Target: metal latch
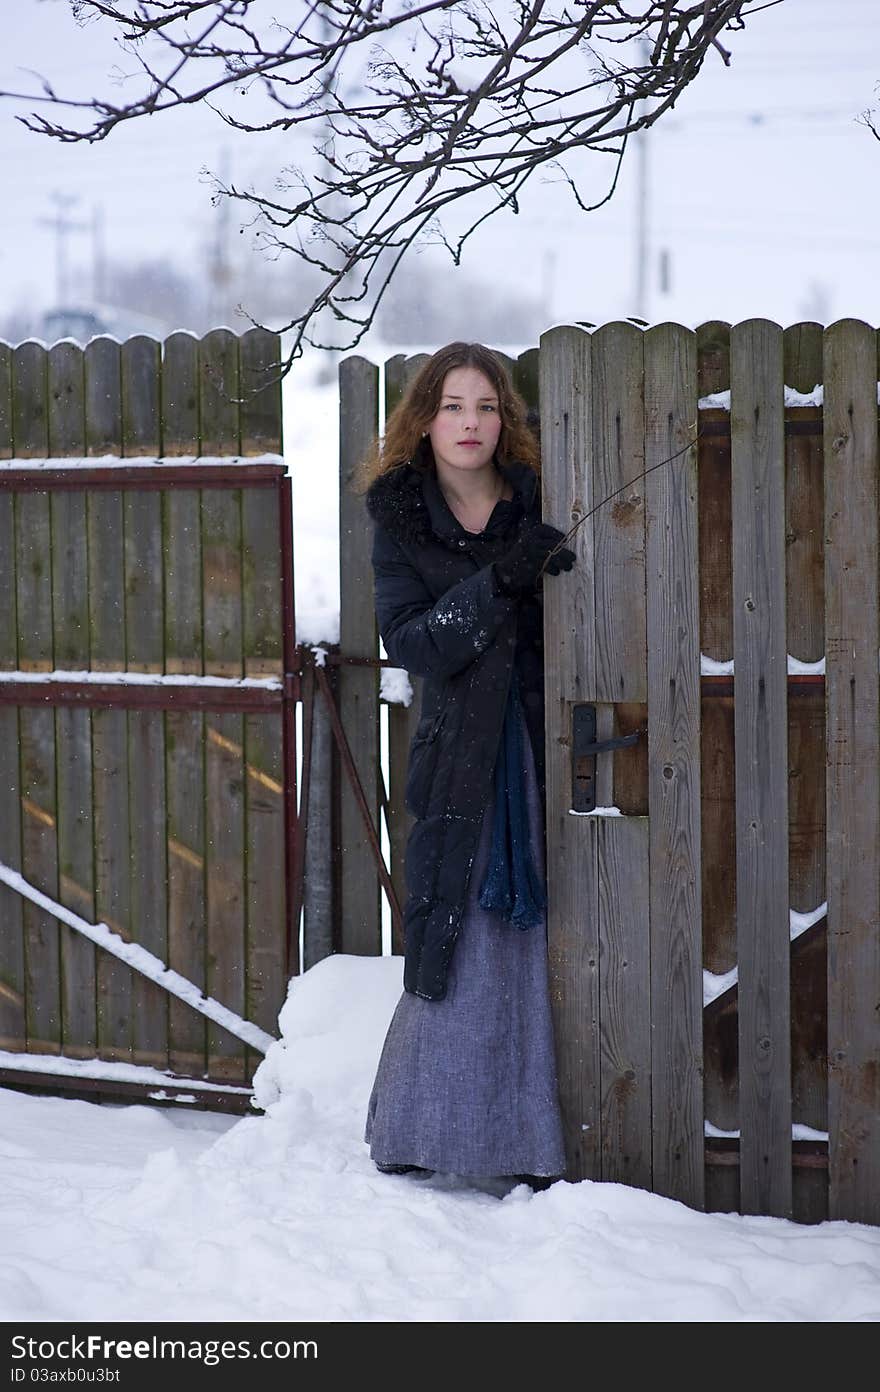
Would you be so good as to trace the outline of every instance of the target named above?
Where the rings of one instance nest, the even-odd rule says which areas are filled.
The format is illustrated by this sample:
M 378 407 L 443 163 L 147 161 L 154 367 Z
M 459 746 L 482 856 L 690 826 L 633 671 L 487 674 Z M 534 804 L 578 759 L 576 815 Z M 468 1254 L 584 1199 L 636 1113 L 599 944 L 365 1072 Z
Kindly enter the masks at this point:
M 573 761 L 572 778 L 572 810 L 578 812 L 592 812 L 596 806 L 596 757 L 598 753 L 634 745 L 647 730 L 641 729 L 631 734 L 596 741 L 597 719 L 596 706 L 592 704 L 575 704 L 572 710 L 573 721 L 572 756 Z

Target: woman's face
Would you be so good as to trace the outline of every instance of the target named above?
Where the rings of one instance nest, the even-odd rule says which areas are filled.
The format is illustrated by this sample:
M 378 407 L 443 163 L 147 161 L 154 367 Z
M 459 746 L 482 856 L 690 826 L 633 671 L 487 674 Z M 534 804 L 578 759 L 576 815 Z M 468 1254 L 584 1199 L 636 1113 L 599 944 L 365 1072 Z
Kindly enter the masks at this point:
M 444 378 L 439 408 L 429 427 L 428 431 L 439 475 L 451 481 L 457 475 L 484 470 L 492 461 L 501 430 L 500 410 L 497 392 L 488 377 L 474 366 L 462 366 L 449 371 Z

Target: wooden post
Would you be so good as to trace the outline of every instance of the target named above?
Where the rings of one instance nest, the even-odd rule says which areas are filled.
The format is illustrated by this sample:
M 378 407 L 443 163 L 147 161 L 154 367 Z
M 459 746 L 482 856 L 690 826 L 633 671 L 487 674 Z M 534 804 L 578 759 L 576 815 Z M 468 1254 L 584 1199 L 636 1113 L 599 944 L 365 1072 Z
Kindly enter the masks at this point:
M 378 427 L 378 368 L 361 357 L 350 357 L 340 362 L 340 645 L 343 656 L 377 656 L 377 633 L 373 597 L 371 558 L 371 533 L 362 497 L 350 490 L 353 471 L 370 446 Z M 344 775 L 341 779 L 341 809 L 340 826 L 342 857 L 341 892 L 342 951 L 373 956 L 381 950 L 380 881 L 376 866 L 353 793 Z M 376 667 L 341 666 L 339 673 L 339 712 L 376 828 L 379 824 L 378 770 L 379 766 L 378 673 Z

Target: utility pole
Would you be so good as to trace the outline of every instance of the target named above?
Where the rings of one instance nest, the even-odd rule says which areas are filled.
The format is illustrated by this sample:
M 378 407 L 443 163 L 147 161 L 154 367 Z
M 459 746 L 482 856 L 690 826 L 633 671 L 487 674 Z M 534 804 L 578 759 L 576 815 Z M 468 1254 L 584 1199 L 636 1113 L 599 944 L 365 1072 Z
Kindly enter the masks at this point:
M 636 164 L 637 186 L 636 219 L 636 314 L 647 321 L 649 314 L 648 261 L 649 257 L 648 198 L 649 161 L 648 130 L 643 128 L 636 135 Z M 639 44 L 646 67 L 650 59 L 650 45 L 648 40 L 643 38 Z M 640 114 L 644 114 L 645 104 L 644 99 L 640 104 Z
M 224 196 L 219 201 L 216 215 L 214 240 L 209 263 L 209 278 L 211 289 L 210 319 L 212 326 L 219 325 L 228 308 L 229 288 L 231 281 L 231 271 L 228 242 L 230 223 L 230 199 Z M 219 178 L 222 184 L 228 187 L 230 180 L 230 158 L 228 149 L 221 150 Z
M 50 198 L 54 203 L 57 210 L 53 218 L 40 218 L 39 222 L 54 229 L 56 241 L 56 307 L 64 307 L 68 304 L 69 282 L 69 269 L 67 255 L 67 238 L 72 231 L 88 230 L 88 224 L 76 221 L 66 216 L 65 209 L 79 201 L 78 196 L 62 193 L 56 190 L 50 194 Z
M 95 203 L 93 207 L 91 231 L 92 237 L 92 297 L 96 307 L 102 304 L 106 297 L 106 260 L 104 234 L 104 207 Z

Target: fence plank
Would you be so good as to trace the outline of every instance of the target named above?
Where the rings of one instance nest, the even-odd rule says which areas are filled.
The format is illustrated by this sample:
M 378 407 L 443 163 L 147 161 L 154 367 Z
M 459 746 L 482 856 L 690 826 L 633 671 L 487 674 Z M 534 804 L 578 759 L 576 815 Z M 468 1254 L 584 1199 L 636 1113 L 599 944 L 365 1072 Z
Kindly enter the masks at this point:
M 592 448 L 595 498 L 610 500 L 598 509 L 594 517 L 596 596 L 596 656 L 595 699 L 604 703 L 647 701 L 644 481 L 636 476 L 644 469 L 643 331 L 627 323 L 610 323 L 592 333 L 592 350 L 594 407 Z
M 53 457 L 80 456 L 84 449 L 84 361 L 82 348 L 68 340 L 53 344 L 48 353 L 48 430 L 49 452 Z
M 245 1009 L 245 917 L 244 850 L 245 846 L 243 716 L 213 712 L 206 716 L 206 866 L 207 892 L 206 993 L 242 1016 Z M 212 1080 L 245 1081 L 244 1046 L 234 1037 L 209 1021 L 208 1028 L 208 1074 Z
M 121 346 L 116 340 L 108 337 L 99 337 L 89 341 L 84 350 L 85 372 L 85 403 L 86 451 L 89 456 L 117 455 L 121 452 L 122 432 L 121 423 L 122 415 Z
M 161 349 L 157 340 L 145 335 L 136 335 L 126 340 L 121 349 L 121 368 L 123 451 L 126 456 L 158 456 L 160 447 L 160 371 Z
M 246 765 L 246 911 L 247 923 L 245 1016 L 273 1036 L 278 1034 L 277 1019 L 288 988 L 285 967 L 286 930 L 286 884 L 282 873 L 268 873 L 268 868 L 284 866 L 284 823 L 281 719 L 279 715 L 245 715 Z M 249 1079 L 263 1056 L 249 1048 L 246 1059 L 246 1074 Z
M 167 839 L 167 922 L 169 966 L 205 990 L 206 921 L 205 838 L 205 716 L 202 712 L 168 711 L 165 718 Z M 204 669 L 202 628 L 203 606 L 200 491 L 175 487 L 162 492 L 165 599 L 164 664 L 166 673 L 202 675 Z M 200 343 L 194 335 L 181 331 L 170 336 L 163 345 L 162 378 L 162 455 L 199 455 Z M 175 999 L 169 1000 L 168 1059 L 171 1069 L 185 1075 L 199 1075 L 207 1070 L 207 1019 Z
M 164 712 L 153 710 L 127 711 L 128 772 L 131 823 L 129 929 L 133 939 L 161 960 L 168 963 L 167 906 L 167 844 Z M 123 495 L 126 670 L 143 673 L 163 673 L 163 561 L 162 498 L 159 490 L 126 490 Z M 122 410 L 122 452 L 125 457 L 157 457 L 161 449 L 161 345 L 152 337 L 138 335 L 126 340 L 121 349 Z M 143 1065 L 165 1068 L 168 1062 L 169 997 L 159 986 L 137 972 L 132 978 L 132 1060 Z
M 706 321 L 696 328 L 697 348 L 697 382 L 698 398 L 729 389 L 731 384 L 730 367 L 730 323 L 726 321 Z
M 375 437 L 378 427 L 378 368 L 357 355 L 343 360 L 339 365 L 340 401 L 340 539 L 341 578 L 340 649 L 344 656 L 376 657 L 378 648 L 371 570 L 371 530 L 364 525 L 364 499 L 351 491 L 353 472 Z M 340 910 L 342 951 L 370 955 L 381 952 L 380 878 L 357 804 L 347 778 L 341 777 L 340 834 L 343 849 Z M 364 790 L 369 813 L 378 830 L 379 823 L 378 773 L 379 769 L 378 670 L 370 667 L 342 666 L 339 671 L 339 713 Z
M 549 968 L 561 1102 L 565 1132 L 568 1178 L 600 1178 L 601 1130 L 599 1051 L 598 818 L 572 816 L 572 706 L 595 696 L 589 685 L 595 673 L 595 589 L 592 517 L 576 530 L 572 543 L 578 562 L 565 578 L 547 585 L 544 594 L 544 651 L 555 656 L 545 667 L 547 816 L 548 938 Z M 540 394 L 543 458 L 543 513 L 546 521 L 566 530 L 593 506 L 593 480 L 583 463 L 592 441 L 591 339 L 582 329 L 564 326 L 542 335 L 540 347 Z
M 168 959 L 166 886 L 167 876 L 167 845 L 164 712 L 153 710 L 129 710 L 128 714 L 128 746 L 130 813 L 132 832 L 130 851 L 131 885 L 129 927 L 134 940 L 165 963 Z M 132 1032 L 132 1062 L 162 1068 L 168 1067 L 168 993 L 138 972 L 132 982 L 133 1027 Z
M 786 435 L 787 642 L 789 652 L 802 661 L 815 661 L 824 655 L 824 456 L 822 435 Z M 791 907 L 803 913 L 814 909 L 825 901 L 825 760 L 816 753 L 825 749 L 825 692 L 817 687 L 812 693 L 789 698 L 789 882 Z M 792 1121 L 827 1131 L 827 935 L 824 928 L 807 953 L 792 953 Z M 792 325 L 783 332 L 784 383 L 800 392 L 809 393 L 823 379 L 823 325 L 809 322 Z M 823 1221 L 827 1216 L 827 1173 L 813 1172 L 811 1185 L 802 1184 L 795 1169 L 793 1192 L 794 1216 L 801 1221 Z M 787 419 L 821 420 L 821 407 L 796 407 L 787 412 Z
M 57 899 L 58 885 L 54 711 L 50 708 L 22 708 L 20 715 L 20 742 L 22 810 L 22 873 L 27 880 L 46 893 Z M 28 1051 L 36 1053 L 60 1053 L 62 1033 L 61 1012 L 59 934 L 57 920 L 27 900 L 23 905 L 25 956 L 25 996 Z
M 200 454 L 204 456 L 236 455 L 240 453 L 240 415 L 238 402 L 240 389 L 238 339 L 227 329 L 215 329 L 201 338 L 199 356 L 199 411 L 201 427 Z
M 58 895 L 60 902 L 94 922 L 91 711 L 63 705 L 55 710 L 55 735 L 57 743 L 57 831 L 59 872 Z M 52 612 L 54 663 L 57 668 L 81 670 L 89 667 L 89 617 L 86 492 L 77 490 L 58 490 L 51 494 Z M 63 1052 L 72 1057 L 94 1057 L 97 1042 L 95 998 L 96 950 L 93 944 L 65 925 L 59 923 Z M 85 454 L 85 376 L 83 352 L 75 343 L 59 342 L 48 353 L 49 425 L 49 453 L 56 457 L 79 457 Z
M 161 453 L 166 457 L 199 455 L 199 340 L 188 331 L 179 331 L 169 336 L 162 345 L 161 394 Z
M 731 329 L 731 408 L 736 778 L 740 1153 L 740 1211 L 790 1217 L 792 1209 L 791 1144 L 790 958 L 788 876 L 787 667 L 785 621 L 785 497 L 781 328 L 767 320 L 748 320 Z
M 880 1223 L 880 1032 L 877 1027 L 877 1003 L 880 998 L 880 910 L 877 865 L 880 832 L 877 791 L 880 780 L 880 745 L 878 741 L 878 527 L 877 352 L 874 331 L 859 320 L 840 320 L 824 334 L 825 550 L 827 759 L 826 763 L 828 919 L 828 1026 L 829 1218 Z
M 106 923 L 126 941 L 130 941 L 131 894 L 128 754 L 126 710 L 94 709 L 93 714 L 93 785 L 95 832 L 95 907 L 97 919 Z M 97 965 L 97 1025 L 99 1054 L 104 1059 L 131 1062 L 133 1022 L 133 971 L 111 954 L 98 952 Z
M 96 708 L 92 712 L 94 849 L 95 915 L 129 940 L 130 885 L 127 726 L 126 711 Z M 102 489 L 89 492 L 87 505 L 90 666 L 95 671 L 125 670 L 125 620 L 123 500 L 121 490 Z M 85 428 L 87 456 L 109 455 L 121 457 L 123 449 L 121 347 L 111 338 L 98 338 L 85 348 Z M 97 953 L 97 1032 L 100 1057 L 131 1061 L 132 971 L 111 954 Z
M 25 992 L 25 956 L 22 897 L 3 884 L 0 888 L 0 1049 L 17 1051 L 26 1049 Z M 16 707 L 3 705 L 0 709 L 0 860 L 14 870 L 21 871 L 21 809 L 18 711 Z M 6 666 L 7 658 L 0 653 L 0 659 Z
M 256 327 L 243 334 L 239 341 L 241 387 L 240 432 L 242 455 L 252 455 L 282 452 L 281 340 L 279 335 Z
M 55 744 L 53 711 L 23 706 L 19 714 L 22 874 L 45 892 L 57 897 L 58 879 L 56 828 Z M 18 660 L 21 670 L 47 671 L 52 669 L 51 525 L 48 492 L 35 492 L 16 495 L 15 553 L 16 607 L 19 636 Z M 61 1045 L 61 1019 L 59 933 L 55 919 L 27 901 L 22 905 L 25 973 L 25 1012 L 28 1049 L 36 1053 L 58 1053 Z M 34 342 L 19 344 L 13 354 L 13 429 L 18 457 L 44 457 L 49 454 L 47 350 Z
M 789 326 L 783 332 L 784 384 L 801 393 L 809 393 L 823 381 L 823 325 L 814 321 L 803 321 Z
M 92 736 L 90 710 L 63 705 L 55 710 L 57 744 L 59 901 L 90 922 L 95 922 L 93 857 Z M 60 923 L 61 983 L 63 1035 L 63 1052 L 70 1057 L 95 1057 L 97 1044 L 96 995 L 96 948 L 90 941 L 66 925 Z M 84 634 L 82 667 L 87 667 L 87 627 Z
M 244 724 L 242 715 L 213 713 L 206 717 L 205 767 L 206 919 L 206 991 L 239 1014 L 244 1011 L 246 909 L 243 861 L 245 837 L 244 814 L 245 805 Z M 205 672 L 215 675 L 238 677 L 243 675 L 242 557 L 241 489 L 204 489 L 201 498 L 201 517 Z M 238 339 L 222 328 L 205 335 L 200 344 L 200 386 L 201 454 L 208 457 L 240 453 Z M 219 1080 L 244 1081 L 244 1047 L 233 1036 L 209 1023 L 208 1030 L 209 1075 Z
M 166 798 L 167 814 L 167 873 L 168 955 L 170 966 L 205 991 L 206 903 L 205 868 L 205 716 L 202 712 L 168 711 L 165 724 L 167 771 Z M 185 1075 L 198 1076 L 207 1070 L 207 1018 L 173 998 L 169 1003 L 169 1068 Z
M 25 1049 L 24 980 L 24 952 L 21 897 L 4 885 L 0 890 L 0 1048 L 14 1050 Z M 21 870 L 21 807 L 19 781 L 19 713 L 14 706 L 0 706 L 0 859 L 14 869 Z M 16 592 L 14 515 L 15 496 L 0 489 L 0 593 L 9 597 Z M 12 402 L 13 349 L 8 345 L 0 342 L 0 459 L 13 455 Z M 14 670 L 18 665 L 16 613 L 13 603 L 0 604 L 0 669 Z
M 700 676 L 696 446 L 680 453 L 694 433 L 693 422 L 697 382 L 695 336 L 677 325 L 665 324 L 645 332 L 645 468 L 670 460 L 646 475 L 647 683 L 653 697 L 648 706 L 650 855 L 651 1051 L 651 1098 L 653 1141 L 653 1190 L 701 1209 L 704 1201 L 702 986 L 700 795 Z
M 595 665 L 590 696 L 601 704 L 597 712 L 598 737 L 614 731 L 615 703 L 647 701 L 644 482 L 637 476 L 644 467 L 644 364 L 642 331 L 627 323 L 609 323 L 592 333 L 593 419 L 591 460 L 594 498 L 603 502 L 594 516 L 595 592 Z M 601 961 L 599 977 L 602 1086 L 602 1178 L 651 1187 L 650 1032 L 650 950 L 645 928 L 649 899 L 648 821 L 617 816 L 603 819 L 599 837 L 599 926 Z M 599 806 L 613 802 L 613 753 L 596 758 Z
M 242 610 L 244 659 L 244 675 L 249 676 L 280 676 L 283 670 L 282 651 L 282 593 L 279 504 L 282 494 L 277 488 L 260 487 L 241 489 L 242 567 Z
M 0 341 L 0 459 L 12 458 L 14 450 L 12 398 L 13 366 L 13 348 L 8 344 Z

